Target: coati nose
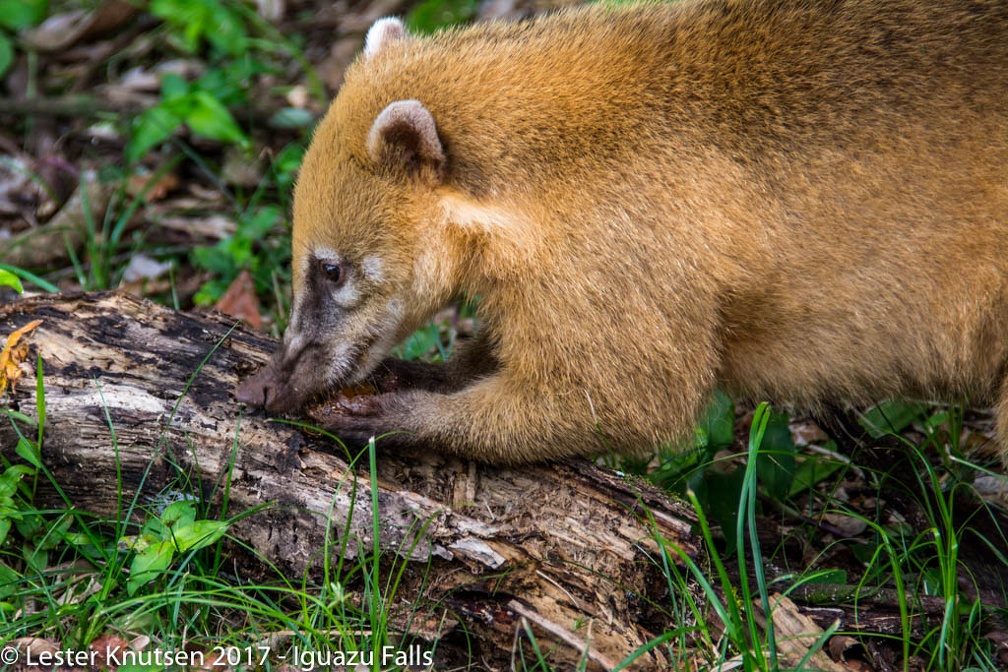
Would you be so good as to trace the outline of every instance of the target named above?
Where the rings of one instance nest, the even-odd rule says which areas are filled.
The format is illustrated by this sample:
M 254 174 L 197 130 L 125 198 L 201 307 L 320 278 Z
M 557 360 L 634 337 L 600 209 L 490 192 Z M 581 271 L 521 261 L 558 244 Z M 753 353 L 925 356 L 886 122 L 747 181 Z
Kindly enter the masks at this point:
M 264 370 L 252 377 L 240 382 L 235 389 L 235 398 L 240 402 L 250 406 L 259 407 L 270 407 L 276 400 L 275 387 L 269 384 L 268 377 L 268 371 Z

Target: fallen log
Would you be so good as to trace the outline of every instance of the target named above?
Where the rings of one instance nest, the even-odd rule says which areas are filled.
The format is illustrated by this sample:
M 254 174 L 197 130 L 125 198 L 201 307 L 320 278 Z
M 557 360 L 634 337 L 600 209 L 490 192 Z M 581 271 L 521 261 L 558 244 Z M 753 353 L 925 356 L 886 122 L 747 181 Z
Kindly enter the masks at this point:
M 374 545 L 368 459 L 353 460 L 335 442 L 240 407 L 232 398 L 233 385 L 265 361 L 276 343 L 237 326 L 224 316 L 180 313 L 120 293 L 30 298 L 0 306 L 0 337 L 39 319 L 42 323 L 26 338 L 32 351 L 21 367 L 24 375 L 8 403 L 21 414 L 35 416 L 34 366 L 36 353 L 43 362 L 46 415 L 42 459 L 75 507 L 106 516 L 120 515 L 123 501 L 157 502 L 185 481 L 220 511 L 227 490 L 227 516 L 270 504 L 232 526 L 231 534 L 289 575 L 318 574 L 327 552 L 370 553 Z M 696 556 L 699 542 L 691 534 L 692 512 L 651 488 L 583 461 L 509 469 L 461 462 L 436 454 L 386 454 L 378 442 L 377 476 L 380 531 L 377 548 L 408 563 L 396 597 L 414 602 L 409 634 L 430 640 L 436 635 L 423 624 L 441 624 L 437 656 L 453 654 L 446 631 L 465 629 L 468 655 L 490 669 L 509 669 L 514 644 L 529 626 L 558 670 L 588 659 L 591 669 L 609 669 L 667 628 L 676 627 L 654 537 L 658 534 Z M 5 419 L 0 428 L 0 454 L 15 461 L 16 431 Z M 637 659 L 636 667 L 660 670 L 667 662 L 658 648 Z M 64 505 L 56 492 L 41 491 L 39 504 Z M 257 571 L 252 561 L 242 571 Z

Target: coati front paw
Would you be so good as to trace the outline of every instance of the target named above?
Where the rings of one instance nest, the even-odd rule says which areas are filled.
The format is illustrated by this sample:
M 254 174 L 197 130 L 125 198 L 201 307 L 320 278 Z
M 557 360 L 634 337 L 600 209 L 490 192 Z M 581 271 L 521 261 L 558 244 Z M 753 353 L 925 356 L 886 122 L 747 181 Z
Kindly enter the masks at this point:
M 370 394 L 366 392 L 356 393 L 358 387 L 350 390 L 341 390 L 339 394 L 308 409 L 306 414 L 322 429 L 331 432 L 350 447 L 358 447 L 368 442 L 371 437 L 381 437 L 387 433 L 397 437 L 394 408 L 401 395 L 394 393 Z M 404 445 L 409 442 L 398 439 L 391 442 Z M 383 438 L 382 444 L 388 444 L 389 440 Z

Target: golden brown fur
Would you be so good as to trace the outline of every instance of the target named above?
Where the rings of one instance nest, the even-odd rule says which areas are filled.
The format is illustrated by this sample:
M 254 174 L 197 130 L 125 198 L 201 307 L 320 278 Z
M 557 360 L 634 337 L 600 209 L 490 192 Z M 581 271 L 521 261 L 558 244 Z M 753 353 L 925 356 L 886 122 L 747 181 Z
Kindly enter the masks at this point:
M 643 448 L 686 435 L 716 384 L 740 395 L 810 404 L 820 401 L 870 401 L 897 394 L 943 394 L 997 406 L 1002 451 L 1008 426 L 1008 4 L 998 0 L 687 0 L 673 4 L 575 10 L 516 24 L 490 24 L 428 38 L 403 35 L 395 23 L 376 28 L 316 133 L 296 188 L 294 215 L 294 311 L 285 341 L 272 365 L 242 388 L 238 398 L 289 411 L 324 390 L 391 369 L 411 388 L 385 394 L 339 429 L 350 439 L 404 429 L 398 440 L 431 445 L 469 457 L 510 462 Z M 459 294 L 479 295 L 481 333 L 455 361 L 436 369 L 381 360 L 393 345 Z

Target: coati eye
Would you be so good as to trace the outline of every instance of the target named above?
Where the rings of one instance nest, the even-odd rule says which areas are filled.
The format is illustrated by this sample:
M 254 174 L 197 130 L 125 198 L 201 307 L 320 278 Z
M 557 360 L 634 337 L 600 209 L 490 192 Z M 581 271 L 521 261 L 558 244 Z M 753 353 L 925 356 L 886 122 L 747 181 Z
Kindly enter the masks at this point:
M 342 286 L 346 279 L 346 271 L 344 265 L 328 260 L 319 260 L 318 267 L 323 277 L 330 283 L 336 287 Z

